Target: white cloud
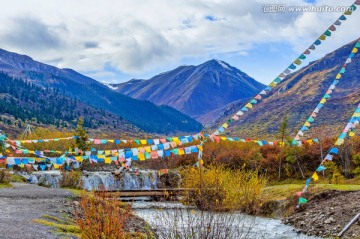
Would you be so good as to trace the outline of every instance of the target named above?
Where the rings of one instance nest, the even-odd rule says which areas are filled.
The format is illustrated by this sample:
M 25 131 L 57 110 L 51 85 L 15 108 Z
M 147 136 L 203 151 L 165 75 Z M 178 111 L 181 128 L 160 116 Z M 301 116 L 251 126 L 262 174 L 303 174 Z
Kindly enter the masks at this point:
M 104 68 L 107 63 L 123 73 L 138 75 L 157 69 L 178 64 L 184 59 L 199 59 L 224 54 L 238 54 L 244 56 L 252 53 L 253 47 L 265 43 L 284 43 L 292 45 L 295 52 L 301 52 L 338 17 L 341 13 L 261 13 L 262 4 L 282 3 L 288 5 L 299 5 L 310 4 L 300 0 L 260 0 L 254 1 L 240 0 L 201 0 L 177 1 L 155 0 L 150 1 L 116 0 L 81 0 L 76 1 L 64 0 L 60 2 L 33 0 L 26 1 L 14 0 L 2 4 L 3 11 L 0 17 L 1 24 L 0 29 L 0 44 L 5 49 L 29 55 L 38 60 L 81 71 L 99 72 L 98 76 L 106 77 Z M 325 47 L 320 47 L 316 56 L 320 56 L 358 37 L 356 25 L 360 20 L 359 9 L 339 29 Z M 316 5 L 350 5 L 353 0 L 345 0 L 340 3 L 334 0 L 317 0 Z

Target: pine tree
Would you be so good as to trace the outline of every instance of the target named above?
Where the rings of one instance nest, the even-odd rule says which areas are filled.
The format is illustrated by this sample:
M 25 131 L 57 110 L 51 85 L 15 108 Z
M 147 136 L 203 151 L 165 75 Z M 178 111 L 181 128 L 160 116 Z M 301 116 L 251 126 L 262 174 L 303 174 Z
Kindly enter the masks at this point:
M 87 144 L 88 138 L 88 136 L 86 131 L 83 127 L 84 120 L 83 117 L 80 117 L 79 119 L 75 133 L 75 136 L 77 136 L 76 141 L 76 146 L 79 150 L 86 151 L 90 149 L 90 147 L 88 143 Z

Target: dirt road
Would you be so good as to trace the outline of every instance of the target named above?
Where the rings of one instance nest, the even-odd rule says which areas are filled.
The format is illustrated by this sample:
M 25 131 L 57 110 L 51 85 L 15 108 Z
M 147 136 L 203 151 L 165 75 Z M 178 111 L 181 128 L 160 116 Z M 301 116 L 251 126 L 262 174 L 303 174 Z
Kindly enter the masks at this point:
M 26 239 L 59 238 L 58 236 L 54 235 L 49 227 L 33 222 L 34 219 L 40 219 L 42 215 L 46 214 L 59 217 L 66 210 L 72 210 L 64 205 L 70 205 L 67 201 L 72 197 L 71 193 L 65 190 L 44 188 L 36 185 L 21 183 L 14 183 L 12 188 L 6 188 L 0 189 L 0 238 L 5 239 Z

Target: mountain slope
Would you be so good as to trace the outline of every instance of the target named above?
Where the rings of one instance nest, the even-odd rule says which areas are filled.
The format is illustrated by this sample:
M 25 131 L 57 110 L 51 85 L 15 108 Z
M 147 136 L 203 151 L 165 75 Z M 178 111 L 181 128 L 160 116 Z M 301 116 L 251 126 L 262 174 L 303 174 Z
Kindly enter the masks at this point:
M 117 88 L 117 91 L 138 99 L 148 100 L 158 105 L 168 105 L 196 119 L 200 119 L 202 123 L 208 123 L 211 119 L 202 116 L 210 112 L 223 107 L 229 103 L 236 100 L 249 98 L 253 96 L 264 87 L 263 85 L 236 68 L 222 61 L 216 60 L 211 60 L 197 66 L 181 66 L 173 70 L 158 75 L 148 80 L 143 80 L 135 79 L 125 83 L 111 85 Z
M 45 88 L 52 88 L 60 90 L 63 94 L 76 99 L 88 105 L 106 110 L 118 116 L 123 118 L 132 124 L 148 132 L 167 133 L 180 131 L 185 132 L 198 132 L 203 127 L 199 123 L 187 116 L 169 107 L 163 106 L 158 106 L 146 101 L 137 100 L 111 90 L 102 84 L 71 69 L 61 69 L 38 62 L 27 56 L 9 52 L 0 49 L 0 70 L 14 77 L 18 77 L 38 86 Z
M 282 82 L 274 88 L 270 96 L 257 105 L 239 121 L 232 124 L 230 130 L 233 134 L 251 137 L 256 137 L 268 133 L 275 133 L 283 116 L 288 113 L 290 130 L 293 136 L 310 115 L 332 82 L 344 63 L 356 42 L 352 42 L 331 53 L 301 69 L 288 77 Z M 331 126 L 333 134 L 337 135 L 340 129 L 344 126 L 355 109 L 360 99 L 360 86 L 359 82 L 360 74 L 360 70 L 359 66 L 360 60 L 359 54 L 356 54 L 351 63 L 346 66 L 346 71 L 340 80 L 331 96 L 316 118 L 311 128 L 318 127 L 321 125 L 326 125 Z M 235 104 L 232 110 L 225 112 L 224 116 L 216 122 L 215 127 L 224 122 L 234 113 L 241 108 L 244 104 Z
M 59 128 L 65 128 L 70 129 L 75 127 L 80 116 L 84 116 L 84 127 L 92 129 L 98 129 L 106 132 L 129 133 L 133 135 L 137 134 L 140 130 L 122 118 L 107 111 L 101 109 L 97 109 L 65 95 L 57 89 L 48 88 L 44 89 L 26 81 L 19 79 L 15 79 L 4 73 L 0 73 L 0 129 L 15 136 L 21 132 L 28 122 L 35 126 L 44 126 L 53 125 Z

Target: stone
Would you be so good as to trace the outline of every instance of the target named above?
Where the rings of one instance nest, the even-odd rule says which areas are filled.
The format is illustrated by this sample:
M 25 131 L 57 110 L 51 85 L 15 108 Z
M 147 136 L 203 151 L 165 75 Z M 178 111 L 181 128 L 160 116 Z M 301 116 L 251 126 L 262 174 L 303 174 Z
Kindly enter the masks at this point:
M 335 220 L 333 217 L 331 217 L 327 219 L 323 222 L 326 224 L 330 224 L 336 221 Z

